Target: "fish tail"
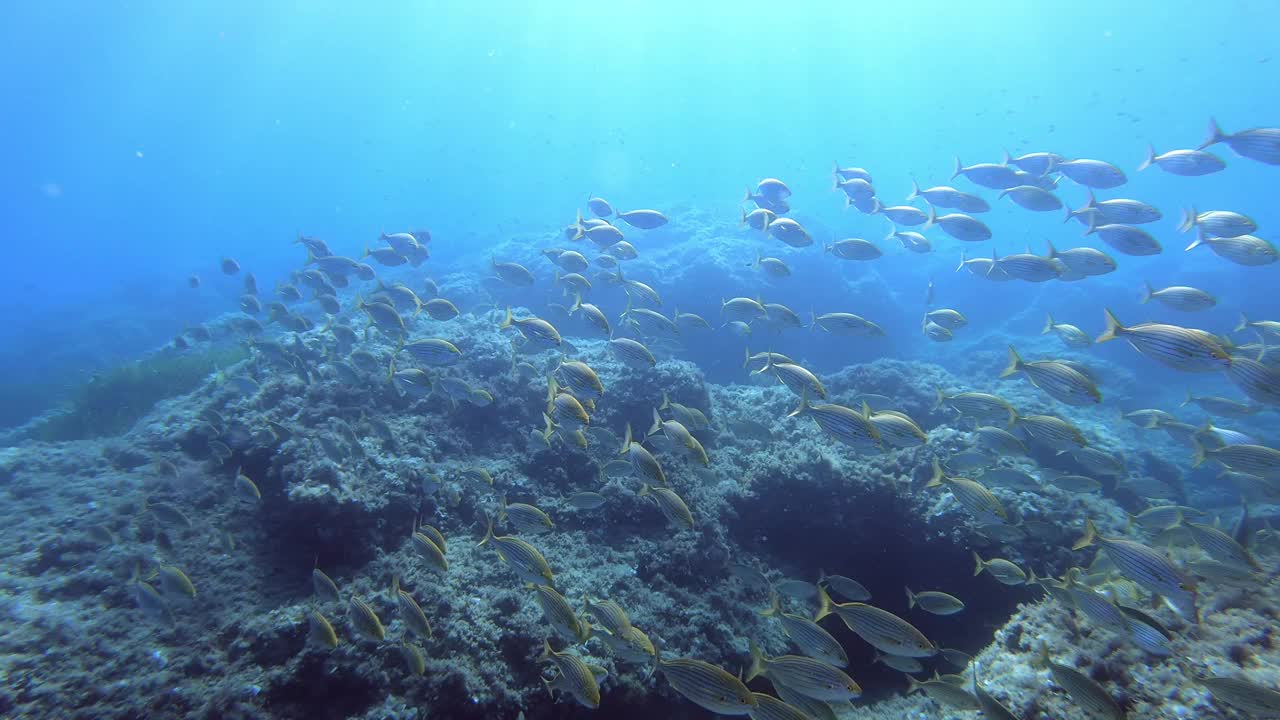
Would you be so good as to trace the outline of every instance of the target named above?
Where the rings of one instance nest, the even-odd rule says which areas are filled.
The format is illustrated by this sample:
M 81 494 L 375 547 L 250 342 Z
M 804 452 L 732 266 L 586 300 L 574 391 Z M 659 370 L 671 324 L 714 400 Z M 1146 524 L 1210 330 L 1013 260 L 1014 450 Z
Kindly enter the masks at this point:
M 986 567 L 986 563 L 975 550 L 972 553 L 975 563 L 975 568 L 973 573 L 974 577 L 980 575 Z
M 759 647 L 755 644 L 754 640 L 749 640 L 749 645 L 751 656 L 751 662 L 746 672 L 743 682 L 749 682 L 763 672 L 763 656 Z
M 1041 332 L 1042 335 L 1050 333 L 1053 329 L 1056 324 L 1053 317 L 1051 313 L 1047 313 L 1047 319 L 1044 327 Z
M 932 460 L 932 473 L 930 481 L 926 484 L 925 488 L 932 488 L 941 486 L 945 477 L 940 463 L 936 457 Z
M 963 166 L 961 161 L 959 157 L 955 155 L 954 162 L 954 167 L 953 174 L 950 179 L 954 179 L 963 173 Z
M 852 204 L 852 198 L 846 194 L 844 201 L 844 208 L 847 210 Z
M 477 545 L 477 547 L 481 546 L 493 539 L 493 519 L 486 514 L 487 527 L 485 537 Z
M 1009 357 L 1009 362 L 1005 369 L 1000 374 L 999 378 L 1005 378 L 1015 374 L 1020 371 L 1023 366 L 1023 362 L 1013 346 L 1011 344 L 1008 349 Z
M 662 421 L 657 408 L 653 408 L 653 421 L 645 436 L 650 436 L 660 431 L 662 427 Z
M 1148 281 L 1144 280 L 1144 285 L 1141 298 L 1140 299 L 1140 304 L 1147 304 L 1152 298 L 1155 291 Z
M 1192 437 L 1193 447 L 1194 445 L 1193 468 L 1197 468 L 1204 463 L 1207 458 L 1207 450 L 1199 441 L 1197 437 Z
M 807 398 L 808 388 L 806 387 L 802 392 L 802 394 L 800 402 L 795 409 L 788 413 L 788 417 L 794 417 L 803 414 L 809 410 L 811 406 L 810 405 Z
M 1178 227 L 1178 231 L 1184 233 L 1196 226 L 1196 219 L 1198 215 L 1194 206 L 1182 209 Z
M 512 312 L 508 305 L 505 312 L 505 318 L 500 324 L 499 328 L 503 329 L 511 327 L 513 321 L 513 317 Z
M 558 388 L 554 376 L 549 374 L 548 379 L 547 406 L 546 413 L 551 414 L 554 409 L 554 402 Z
M 549 642 L 549 638 L 544 638 L 544 645 L 541 653 L 537 659 L 538 662 L 543 662 L 550 661 L 555 654 Z M 550 691 L 550 686 L 548 683 L 548 688 Z M 546 682 L 544 678 L 544 683 Z
M 665 389 L 663 392 L 663 399 L 661 404 L 658 408 L 658 410 L 668 410 L 671 406 L 669 395 Z
M 904 674 L 904 676 L 907 680 L 909 684 L 908 688 L 907 695 L 922 689 L 924 684 L 917 680 L 916 678 L 909 674 Z
M 625 434 L 621 449 L 618 454 L 621 455 L 627 453 L 633 440 L 633 432 L 630 423 L 626 423 Z
M 647 483 L 643 483 L 641 489 L 638 494 L 639 497 L 646 497 L 652 494 L 652 490 L 651 486 Z
M 770 592 L 770 607 L 764 610 L 759 611 L 760 615 L 766 617 L 772 617 L 780 615 L 782 611 L 779 597 L 775 590 Z
M 935 388 L 935 403 L 932 409 L 935 411 L 943 407 L 946 398 L 941 388 Z
M 1189 388 L 1186 392 L 1185 400 L 1181 403 L 1180 403 L 1179 407 L 1184 407 L 1190 403 L 1194 402 L 1194 398 Z
M 1149 143 L 1146 157 L 1142 163 L 1141 162 L 1137 169 L 1140 172 L 1150 167 L 1155 161 L 1156 153 L 1152 144 Z
M 813 622 L 817 623 L 822 619 L 832 613 L 833 604 L 829 594 L 821 583 L 817 585 L 819 604 L 818 609 L 815 614 Z
M 1241 311 L 1239 323 L 1234 327 L 1233 332 L 1240 332 L 1246 330 L 1248 327 L 1250 322 L 1245 313 Z
M 1189 251 L 1199 246 L 1207 243 L 1208 238 L 1207 234 L 1203 228 L 1198 229 L 1196 240 L 1195 238 L 1183 251 Z
M 747 187 L 745 191 L 744 196 L 740 203 L 744 204 L 752 200 L 752 195 L 750 187 Z
M 960 262 L 954 271 L 958 272 L 964 268 L 967 261 L 967 250 L 963 248 L 962 249 Z M 931 210 L 932 213 L 932 207 Z
M 1092 520 L 1086 518 L 1084 533 L 1072 546 L 1072 550 L 1080 550 L 1093 544 L 1097 538 L 1097 530 Z
M 1088 225 L 1084 235 L 1087 236 L 1097 232 L 1097 217 L 1098 213 L 1093 211 L 1088 211 Z
M 908 606 L 909 610 L 914 608 L 916 605 L 916 595 L 911 591 L 909 587 L 903 587 L 908 600 Z M 1006 153 L 1006 159 L 1007 157 L 1007 151 Z
M 911 182 L 912 184 L 912 190 L 906 198 L 906 202 L 913 200 L 920 196 L 920 189 L 917 181 L 913 178 Z
M 502 523 L 505 522 L 507 515 L 507 502 L 505 494 L 501 494 L 499 498 L 499 504 L 498 523 Z
M 1104 309 L 1106 324 L 1106 329 L 1094 342 L 1101 343 L 1116 339 L 1125 329 L 1114 315 L 1109 309 Z
M 936 224 L 937 218 L 936 210 L 932 204 L 929 204 L 929 209 L 926 223 L 923 225 L 922 230 L 932 227 Z M 962 260 L 961 267 L 963 267 L 963 249 L 962 252 Z
M 1215 118 L 1211 117 L 1209 122 L 1208 135 L 1205 141 L 1200 145 L 1198 149 L 1203 149 L 1210 146 L 1227 139 L 1227 135 L 1222 131 Z

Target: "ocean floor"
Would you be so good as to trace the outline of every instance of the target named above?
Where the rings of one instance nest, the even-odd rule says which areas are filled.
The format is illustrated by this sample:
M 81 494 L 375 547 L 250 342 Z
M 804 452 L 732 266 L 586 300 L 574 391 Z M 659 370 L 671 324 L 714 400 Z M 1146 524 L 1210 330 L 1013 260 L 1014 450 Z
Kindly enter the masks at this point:
M 695 657 L 737 672 L 749 664 L 749 640 L 771 655 L 794 652 L 778 621 L 764 616 L 771 583 L 789 612 L 810 617 L 817 608 L 814 583 L 824 572 L 858 579 L 871 594 L 871 603 L 906 618 L 939 646 L 974 656 L 983 688 L 1023 718 L 1089 717 L 1040 662 L 1041 653 L 1094 679 L 1133 718 L 1247 718 L 1214 699 L 1197 677 L 1232 675 L 1274 686 L 1279 677 L 1275 535 L 1263 532 L 1252 547 L 1266 572 L 1201 578 L 1198 625 L 1129 584 L 1086 569 L 1079 587 L 1134 607 L 1168 630 L 1167 657 L 1144 650 L 1123 627 L 1108 627 L 1051 584 L 1002 584 L 987 571 L 975 576 L 973 554 L 1006 559 L 1041 578 L 1062 576 L 1072 566 L 1089 567 L 1096 549 L 1070 550 L 1090 518 L 1104 535 L 1150 536 L 1126 519 L 1150 497 L 1185 505 L 1198 490 L 1168 458 L 1185 454 L 1169 437 L 1125 423 L 1101 423 L 1050 402 L 1025 383 L 999 383 L 989 371 L 959 378 L 929 363 L 880 360 L 824 375 L 828 401 L 851 406 L 887 398 L 928 432 L 928 444 L 879 452 L 857 451 L 828 439 L 808 417 L 785 417 L 800 399 L 787 388 L 744 371 L 736 384 L 707 383 L 697 365 L 665 355 L 651 370 L 627 369 L 601 340 L 573 339 L 574 357 L 595 367 L 605 386 L 581 448 L 567 432 L 540 442 L 548 373 L 561 359 L 551 352 L 515 356 L 496 310 L 425 326 L 457 340 L 467 362 L 442 372 L 490 395 L 451 400 L 447 393 L 400 394 L 385 372 L 397 344 L 375 332 L 360 346 L 374 357 L 367 369 L 336 359 L 324 327 L 297 334 L 290 356 L 306 359 L 307 373 L 278 362 L 264 346 L 187 393 L 163 400 L 122 436 L 85 440 L 38 442 L 40 420 L 11 434 L 0 456 L 0 484 L 10 519 L 1 529 L 0 604 L 8 621 L 0 627 L 0 715 L 16 718 L 397 718 L 706 717 L 710 714 L 676 694 L 650 663 L 619 658 L 596 636 L 576 650 L 604 670 L 600 709 L 588 710 L 563 691 L 549 697 L 538 658 L 545 638 L 567 645 L 545 620 L 534 592 L 483 539 L 504 502 L 534 504 L 549 514 L 555 528 L 526 538 L 547 558 L 558 591 L 582 614 L 584 596 L 614 599 L 667 657 Z M 935 391 L 993 390 L 1027 416 L 1048 410 L 1076 423 L 1094 447 L 1124 461 L 1098 492 L 1072 492 L 1045 481 L 1044 468 L 1080 473 L 1079 459 L 1030 443 L 1029 457 L 975 453 L 972 424 L 937 404 Z M 626 424 L 641 436 L 665 396 L 704 414 L 709 426 L 694 431 L 712 462 L 707 466 L 658 437 L 648 443 L 694 518 L 691 530 L 670 524 L 618 453 Z M 834 617 L 820 624 L 842 642 L 863 696 L 836 716 L 866 718 L 977 718 L 908 690 L 908 680 Z M 987 484 L 1020 523 L 1016 528 L 982 526 L 944 489 L 926 488 L 934 458 L 966 476 L 1002 467 L 1009 484 Z M 908 608 L 905 589 L 945 591 L 965 601 L 965 611 L 944 617 Z M 411 536 L 420 524 L 444 534 L 447 571 L 421 554 Z M 430 622 L 431 638 L 416 637 L 406 623 L 395 588 L 412 595 Z M 353 597 L 362 599 L 386 627 L 382 641 L 361 633 L 349 608 Z M 317 611 L 333 624 L 337 647 L 317 642 L 309 617 Z M 312 581 L 317 567 L 337 584 L 337 599 L 318 596 Z M 1198 556 L 1176 532 L 1161 539 L 1187 562 Z M 967 672 L 936 656 L 918 676 Z M 1256 528 L 1276 507 L 1264 496 L 1251 505 Z M 598 491 L 600 506 L 581 510 L 570 496 Z M 1219 499 L 1225 528 L 1238 514 L 1230 497 Z M 250 479 L 262 497 L 247 494 L 237 475 Z M 510 516 L 498 532 L 515 534 Z M 770 692 L 763 677 L 751 689 Z

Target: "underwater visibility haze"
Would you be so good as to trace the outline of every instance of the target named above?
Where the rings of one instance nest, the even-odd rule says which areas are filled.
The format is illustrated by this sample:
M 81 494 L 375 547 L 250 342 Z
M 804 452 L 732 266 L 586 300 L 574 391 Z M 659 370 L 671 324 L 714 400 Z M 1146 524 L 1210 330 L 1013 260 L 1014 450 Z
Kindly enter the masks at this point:
M 5 97 L 0 346 L 0 608 L 0 716 L 18 718 L 959 718 L 1280 718 L 1280 580 L 1279 342 L 1280 112 L 1274 33 L 1280 7 L 1268 2 L 954 3 L 265 3 L 54 2 L 10 7 L 0 32 Z

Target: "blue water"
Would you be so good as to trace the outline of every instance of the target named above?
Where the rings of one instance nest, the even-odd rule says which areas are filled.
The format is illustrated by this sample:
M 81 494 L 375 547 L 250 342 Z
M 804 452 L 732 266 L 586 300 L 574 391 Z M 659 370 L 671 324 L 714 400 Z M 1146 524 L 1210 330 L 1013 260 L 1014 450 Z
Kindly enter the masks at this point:
M 1121 258 L 1121 272 L 1073 285 L 992 284 L 953 271 L 960 244 L 933 230 L 934 255 L 895 253 L 867 267 L 791 251 L 786 258 L 817 268 L 809 280 L 783 288 L 669 288 L 637 271 L 685 309 L 714 317 L 720 296 L 761 293 L 807 314 L 809 307 L 858 311 L 889 329 L 891 339 L 873 348 L 811 349 L 810 362 L 825 369 L 885 355 L 951 361 L 972 346 L 1001 350 L 1008 338 L 1038 333 L 1043 310 L 1097 333 L 1107 304 L 1127 322 L 1163 318 L 1225 332 L 1243 307 L 1261 319 L 1274 311 L 1275 267 L 1240 269 L 1203 250 L 1184 254 L 1175 230 L 1179 206 L 1237 210 L 1258 220 L 1263 238 L 1280 222 L 1272 195 L 1277 170 L 1215 148 L 1230 167 L 1203 179 L 1135 171 L 1149 141 L 1160 151 L 1199 144 L 1211 114 L 1229 131 L 1278 123 L 1277 64 L 1270 56 L 1277 10 L 1266 2 L 1088 2 L 1059 6 L 994 2 L 730 4 L 664 2 L 517 4 L 402 3 L 358 9 L 348 3 L 44 3 L 10 6 L 0 30 L 0 78 L 6 103 L 0 121 L 3 262 L 0 267 L 1 425 L 15 424 L 53 405 L 92 375 L 165 344 L 180 330 L 234 309 L 242 280 L 218 274 L 219 257 L 232 255 L 268 289 L 299 265 L 302 253 L 290 243 L 299 231 L 327 239 L 337 253 L 356 254 L 383 230 L 432 229 L 432 274 L 480 268 L 492 244 L 522 235 L 544 248 L 592 192 L 623 206 L 663 208 L 681 231 L 682 209 L 697 208 L 734 220 L 743 187 L 765 176 L 783 177 L 794 189 L 793 212 L 823 244 L 835 237 L 883 238 L 885 219 L 843 210 L 829 183 L 831 161 L 869 168 L 887 205 L 905 198 L 911 183 L 946 184 L 956 154 L 966 163 L 999 162 L 1002 152 L 1048 151 L 1112 161 L 1127 170 L 1130 183 L 1102 197 L 1136 197 L 1162 208 L 1165 218 L 1152 229 L 1166 250 L 1156 258 Z M 989 198 L 994 239 L 973 250 L 1009 252 L 1078 243 L 1079 225 L 1022 210 L 959 178 L 954 184 Z M 966 347 L 929 344 L 918 332 L 925 283 L 934 277 L 939 304 L 962 308 L 972 322 Z M 1135 302 L 1143 279 L 1198 286 L 1218 296 L 1219 308 L 1190 317 Z M 1099 358 L 1148 371 L 1154 364 L 1116 343 L 1093 350 Z M 876 272 L 882 292 L 850 295 L 837 280 Z M 1059 194 L 1074 207 L 1084 194 L 1067 180 Z M 1037 309 L 1006 325 L 1011 305 Z M 190 272 L 205 280 L 198 292 L 185 287 Z

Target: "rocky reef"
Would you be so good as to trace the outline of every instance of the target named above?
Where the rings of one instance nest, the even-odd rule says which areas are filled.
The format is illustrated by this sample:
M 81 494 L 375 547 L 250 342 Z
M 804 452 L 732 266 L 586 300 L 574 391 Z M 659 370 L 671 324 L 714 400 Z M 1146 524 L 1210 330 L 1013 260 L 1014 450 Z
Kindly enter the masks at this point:
M 491 520 L 498 534 L 517 534 L 503 505 L 524 502 L 546 511 L 555 528 L 526 538 L 547 558 L 558 592 L 581 614 L 585 597 L 615 600 L 665 657 L 695 657 L 735 672 L 749 664 L 749 640 L 771 655 L 792 652 L 779 623 L 764 615 L 773 587 L 787 611 L 812 617 L 819 578 L 830 572 L 859 580 L 875 605 L 909 620 L 937 646 L 974 658 L 985 690 L 1024 718 L 1085 717 L 1042 664 L 1041 652 L 1090 676 L 1133 718 L 1247 718 L 1212 698 L 1198 678 L 1230 675 L 1274 686 L 1280 663 L 1274 639 L 1277 587 L 1273 572 L 1202 578 L 1197 622 L 1108 577 L 1082 576 L 1091 589 L 1148 614 L 1169 633 L 1167 657 L 1155 656 L 1079 609 L 1053 578 L 1090 564 L 1094 551 L 1070 549 L 1090 519 L 1104 535 L 1146 536 L 1127 519 L 1158 500 L 1222 509 L 1224 528 L 1236 520 L 1230 495 L 1188 473 L 1186 448 L 1175 436 L 1054 403 L 1028 383 L 997 380 L 1004 344 L 984 343 L 947 367 L 922 360 L 877 359 L 822 373 L 827 402 L 904 412 L 926 432 L 928 441 L 873 451 L 839 445 L 805 416 L 787 417 L 803 398 L 767 373 L 740 367 L 742 342 L 712 328 L 689 333 L 678 352 L 660 348 L 653 368 L 629 368 L 573 314 L 552 318 L 566 336 L 563 352 L 516 348 L 512 329 L 500 329 L 507 292 L 461 275 L 442 276 L 441 289 L 469 311 L 445 322 L 414 316 L 411 337 L 447 337 L 461 352 L 463 363 L 428 370 L 435 389 L 407 388 L 389 373 L 411 366 L 398 338 L 357 325 L 359 359 L 324 325 L 219 351 L 218 373 L 203 371 L 195 387 L 171 386 L 126 432 L 65 440 L 48 417 L 12 433 L 0 457 L 0 485 L 8 509 L 0 602 L 9 620 L 0 631 L 0 712 L 8 717 L 127 718 L 515 718 L 590 716 L 567 692 L 548 697 L 539 657 L 545 637 L 562 647 L 530 587 L 485 538 Z M 1053 414 L 1073 423 L 1098 453 L 1118 463 L 1114 472 L 1021 435 L 1025 453 L 980 451 L 976 426 L 937 398 L 960 390 L 995 392 L 1022 415 Z M 608 718 L 705 717 L 709 714 L 675 693 L 652 664 L 615 656 L 597 634 L 576 651 L 603 670 L 601 712 Z M 707 423 L 690 428 L 712 461 L 706 467 L 656 434 L 647 442 L 694 518 L 691 529 L 671 524 L 619 453 L 627 425 L 638 439 L 673 404 L 699 411 Z M 849 651 L 848 673 L 862 686 L 858 718 L 977 717 L 907 692 L 906 678 L 834 618 L 822 624 Z M 565 354 L 591 365 L 605 386 L 584 433 L 544 433 L 549 376 Z M 655 255 L 690 288 L 721 266 L 740 269 L 745 238 L 720 227 L 713 257 L 691 255 L 701 236 Z M 935 459 L 952 475 L 982 475 L 1012 522 L 996 527 L 979 523 L 950 490 L 928 487 Z M 943 590 L 965 602 L 963 613 L 942 616 L 909 607 L 905 590 Z M 1266 568 L 1275 568 L 1275 538 L 1261 522 L 1275 496 L 1262 491 L 1254 505 L 1255 554 Z M 1008 585 L 975 569 L 974 554 L 1013 562 L 1033 579 Z M 422 554 L 413 533 L 425 525 L 440 531 L 447 568 Z M 397 590 L 412 596 L 431 623 L 429 639 L 408 627 Z M 353 620 L 352 598 L 362 599 L 385 627 L 380 640 Z M 1194 543 L 1167 533 L 1158 540 L 1187 561 L 1195 559 Z M 937 657 L 926 659 L 919 677 L 965 671 Z M 316 639 L 314 612 L 333 624 L 337 647 Z M 1097 477 L 1098 488 L 1059 487 L 1060 475 Z M 316 592 L 316 568 L 337 584 L 337 599 Z M 733 357 L 708 378 L 699 356 Z M 1133 385 L 1132 373 L 1108 372 L 1111 387 Z M 516 304 L 517 319 L 535 313 Z

